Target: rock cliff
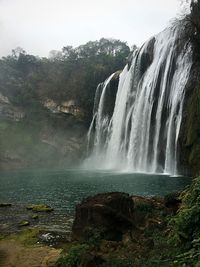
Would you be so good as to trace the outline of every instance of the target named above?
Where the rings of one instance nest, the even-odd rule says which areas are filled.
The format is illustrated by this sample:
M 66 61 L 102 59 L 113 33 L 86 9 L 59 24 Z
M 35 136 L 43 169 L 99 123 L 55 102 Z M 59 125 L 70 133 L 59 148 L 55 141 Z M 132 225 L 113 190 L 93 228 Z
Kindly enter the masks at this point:
M 45 107 L 37 112 L 29 113 L 25 110 L 12 104 L 9 100 L 7 96 L 0 94 L 0 170 L 7 170 L 20 168 L 41 167 L 65 167 L 72 164 L 77 163 L 82 159 L 85 148 L 84 149 L 84 144 L 86 132 L 86 127 L 84 123 L 81 119 L 81 112 L 80 110 L 72 112 L 72 110 L 66 107 L 56 106 L 57 110 L 56 113 L 53 109 Z
M 191 74 L 186 89 L 185 102 L 183 112 L 183 122 L 181 127 L 181 131 L 179 143 L 180 149 L 180 167 L 192 176 L 196 176 L 200 174 L 200 48 L 200 1 L 192 1 L 191 8 L 191 15 L 188 16 L 187 20 L 187 24 L 185 29 L 187 37 L 190 41 L 192 45 L 193 55 L 193 64 Z

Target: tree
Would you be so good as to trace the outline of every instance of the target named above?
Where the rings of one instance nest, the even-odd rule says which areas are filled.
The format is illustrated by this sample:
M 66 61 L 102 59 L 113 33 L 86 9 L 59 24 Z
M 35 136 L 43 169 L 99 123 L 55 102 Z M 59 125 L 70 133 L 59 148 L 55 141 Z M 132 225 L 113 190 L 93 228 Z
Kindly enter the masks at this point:
M 24 49 L 20 47 L 16 47 L 16 48 L 12 50 L 12 54 L 13 58 L 18 59 L 21 54 L 23 55 L 27 54 L 26 53 Z
M 10 101 L 26 110 L 26 114 L 30 109 L 31 113 L 35 108 L 35 112 L 43 108 L 43 104 L 48 98 L 59 104 L 65 101 L 73 100 L 78 107 L 83 111 L 86 123 L 91 120 L 94 97 L 97 85 L 108 77 L 112 73 L 123 68 L 126 63 L 130 50 L 126 43 L 119 40 L 102 38 L 98 41 L 91 41 L 77 47 L 67 46 L 63 47 L 62 51 L 52 50 L 49 54 L 49 58 L 40 58 L 28 54 L 21 48 L 14 49 L 11 55 L 0 60 L 0 91 L 9 97 Z
M 68 60 L 76 60 L 77 58 L 77 53 L 73 47 L 71 46 L 65 46 L 64 48 L 63 46 L 62 53 L 65 60 L 67 59 Z
M 49 53 L 49 59 L 53 61 L 60 60 L 62 60 L 63 56 L 62 52 L 57 50 L 51 50 Z

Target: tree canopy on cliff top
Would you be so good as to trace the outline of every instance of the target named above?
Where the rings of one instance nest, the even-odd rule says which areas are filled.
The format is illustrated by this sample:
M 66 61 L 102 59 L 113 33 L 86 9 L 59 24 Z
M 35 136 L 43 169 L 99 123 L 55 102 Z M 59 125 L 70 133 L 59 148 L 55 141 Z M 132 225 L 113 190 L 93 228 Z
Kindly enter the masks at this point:
M 51 99 L 59 103 L 63 101 L 74 100 L 77 106 L 84 110 L 86 120 L 90 120 L 92 109 L 94 96 L 97 84 L 105 80 L 107 76 L 116 71 L 123 68 L 130 50 L 126 43 L 119 40 L 102 38 L 98 41 L 91 41 L 75 48 L 68 46 L 63 47 L 62 51 L 51 50 L 49 58 L 42 58 L 28 54 L 21 48 L 17 48 L 13 50 L 11 55 L 4 57 L 0 60 L 0 92 L 7 96 L 12 103 L 21 107 L 27 110 L 35 108 L 37 110 L 46 99 Z

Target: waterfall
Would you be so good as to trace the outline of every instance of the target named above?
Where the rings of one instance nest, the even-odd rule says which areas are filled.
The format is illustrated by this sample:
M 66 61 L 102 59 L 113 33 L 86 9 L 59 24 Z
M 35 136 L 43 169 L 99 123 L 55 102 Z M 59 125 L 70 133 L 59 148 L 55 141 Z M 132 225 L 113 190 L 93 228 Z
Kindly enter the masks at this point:
M 191 49 L 189 45 L 186 46 L 181 39 L 180 26 L 168 28 L 148 41 L 139 49 L 133 52 L 131 65 L 126 65 L 120 76 L 116 95 L 112 100 L 114 104 L 111 114 L 108 111 L 109 101 L 108 97 L 109 87 L 114 75 L 113 74 L 103 83 L 98 86 L 96 95 L 92 122 L 88 134 L 88 141 L 91 152 L 84 165 L 96 169 L 121 169 L 136 172 L 140 172 L 177 174 L 177 164 L 178 142 L 179 133 L 182 119 L 182 115 L 185 92 L 185 87 L 189 77 L 192 62 L 191 55 Z

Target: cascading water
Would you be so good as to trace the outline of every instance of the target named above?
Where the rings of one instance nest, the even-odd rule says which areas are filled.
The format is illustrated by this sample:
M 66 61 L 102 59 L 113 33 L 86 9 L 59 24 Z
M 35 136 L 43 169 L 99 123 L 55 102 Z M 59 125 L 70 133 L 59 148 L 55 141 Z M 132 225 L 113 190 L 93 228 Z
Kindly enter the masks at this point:
M 177 146 L 182 117 L 183 106 L 185 91 L 185 87 L 188 80 L 192 62 L 190 47 L 182 44 L 180 37 L 180 26 L 169 28 L 152 38 L 142 46 L 140 50 L 134 52 L 131 66 L 126 65 L 120 76 L 115 102 L 114 108 L 111 115 L 107 111 L 107 92 L 114 73 L 103 83 L 98 86 L 97 92 L 95 100 L 94 114 L 88 135 L 89 144 L 93 146 L 92 151 L 85 164 L 88 168 L 99 169 L 123 169 L 135 172 L 151 172 L 168 173 L 173 175 L 177 173 Z

